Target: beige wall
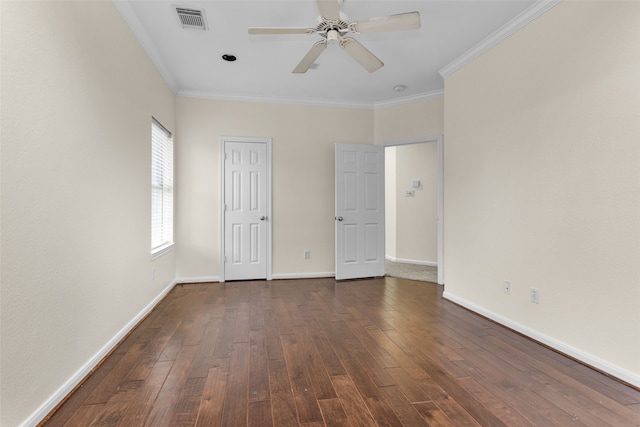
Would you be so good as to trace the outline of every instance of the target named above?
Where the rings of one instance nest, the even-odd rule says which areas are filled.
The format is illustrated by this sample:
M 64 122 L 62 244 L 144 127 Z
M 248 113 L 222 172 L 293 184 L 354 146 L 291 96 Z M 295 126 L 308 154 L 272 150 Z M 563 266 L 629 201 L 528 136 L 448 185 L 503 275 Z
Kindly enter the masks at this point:
M 446 295 L 503 320 L 638 385 L 640 381 L 640 277 L 637 272 L 640 258 L 640 78 L 640 2 L 563 2 L 446 79 L 445 84 L 445 263 Z M 529 302 L 529 287 L 541 290 L 540 304 Z M 502 280 L 512 281 L 512 296 L 504 295 L 501 289 Z
M 376 144 L 413 140 L 421 138 L 442 135 L 444 131 L 444 98 L 440 96 L 410 103 L 378 108 L 374 112 L 374 134 Z
M 334 274 L 334 143 L 373 143 L 373 110 L 319 107 L 310 106 L 177 98 L 177 116 L 178 140 L 176 154 L 178 181 L 177 185 L 178 209 L 177 237 L 178 241 L 177 277 L 181 278 L 204 277 L 217 277 L 219 273 L 219 145 L 221 136 L 256 137 L 272 138 L 273 168 L 273 275 Z M 311 250 L 311 259 L 303 259 L 304 250 Z
M 0 2 L 1 7 L 2 94 L 1 225 L 1 297 L 0 426 L 20 425 L 73 376 L 172 282 L 175 276 L 175 258 L 172 252 L 152 262 L 150 258 L 150 126 L 152 114 L 173 131 L 175 99 L 111 2 Z M 151 280 L 151 267 L 155 268 L 155 280 Z
M 1 425 L 18 425 L 50 398 L 176 278 L 218 276 L 219 136 L 273 137 L 274 275 L 333 273 L 334 142 L 379 143 L 408 140 L 445 133 L 442 98 L 371 110 L 187 99 L 174 97 L 110 2 L 0 2 L 2 55 L 1 260 L 0 339 Z M 563 3 L 446 79 L 445 204 L 446 292 L 448 296 L 596 362 L 638 384 L 640 353 L 637 261 L 640 257 L 639 127 L 638 3 Z M 152 114 L 176 134 L 177 250 L 150 261 L 150 118 Z M 530 285 L 541 289 L 541 304 L 527 302 Z M 501 282 L 512 281 L 512 296 L 501 294 Z M 303 260 L 304 249 L 311 249 L 311 259 Z
M 437 264 L 437 143 L 422 143 L 418 144 L 403 145 L 396 147 L 396 245 L 396 259 Z M 419 188 L 411 188 L 412 180 L 419 180 L 421 184 Z M 415 190 L 415 197 L 405 197 L 406 190 Z

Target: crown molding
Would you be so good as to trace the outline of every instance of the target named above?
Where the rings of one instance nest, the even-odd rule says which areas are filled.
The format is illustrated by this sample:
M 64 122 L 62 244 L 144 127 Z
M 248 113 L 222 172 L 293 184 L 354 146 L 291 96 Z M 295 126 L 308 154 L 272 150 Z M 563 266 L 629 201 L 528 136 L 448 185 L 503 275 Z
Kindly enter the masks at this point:
M 285 98 L 253 97 L 244 96 L 224 95 L 199 91 L 189 91 L 182 90 L 177 93 L 177 97 L 194 98 L 232 101 L 253 102 L 279 104 L 315 106 L 347 108 L 373 109 L 373 103 L 343 101 L 335 100 L 321 100 L 307 99 Z
M 139 21 L 129 2 L 121 0 L 111 0 L 123 18 L 144 50 L 147 54 L 166 83 L 174 94 L 178 93 L 178 88 L 174 79 L 162 60 L 155 45 L 150 38 Z
M 535 3 L 469 50 L 441 69 L 438 73 L 444 78 L 446 78 L 468 63 L 505 39 L 558 4 L 562 0 L 537 0 Z
M 238 96 L 232 95 L 224 95 L 199 91 L 194 91 L 182 90 L 177 93 L 177 97 L 232 101 L 253 102 L 277 104 L 298 105 L 340 108 L 375 109 L 397 105 L 406 104 L 428 99 L 440 98 L 444 96 L 444 90 L 440 90 L 379 102 L 365 102 L 330 100 L 304 99 L 280 98 Z
M 403 97 L 374 103 L 373 106 L 375 109 L 398 105 L 406 104 L 429 99 L 439 98 L 444 96 L 444 89 L 433 91 L 420 94 Z

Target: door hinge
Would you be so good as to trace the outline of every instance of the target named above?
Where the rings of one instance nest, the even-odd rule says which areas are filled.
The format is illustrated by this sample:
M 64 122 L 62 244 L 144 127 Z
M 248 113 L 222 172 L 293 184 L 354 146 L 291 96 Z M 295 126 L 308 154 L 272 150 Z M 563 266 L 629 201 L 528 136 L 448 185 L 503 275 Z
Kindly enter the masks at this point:
M 228 156 L 227 157 L 227 152 L 225 152 L 224 155 L 224 160 L 227 160 Z
M 224 263 L 227 263 L 227 257 L 225 254 L 224 259 Z

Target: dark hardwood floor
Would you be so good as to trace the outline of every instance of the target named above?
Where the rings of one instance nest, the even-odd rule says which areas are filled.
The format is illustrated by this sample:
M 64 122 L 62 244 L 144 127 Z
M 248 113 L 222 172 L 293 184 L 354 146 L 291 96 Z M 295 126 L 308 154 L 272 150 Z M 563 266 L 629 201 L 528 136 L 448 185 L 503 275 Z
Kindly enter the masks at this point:
M 640 426 L 640 392 L 573 361 L 441 298 L 441 289 L 436 284 L 387 278 L 356 281 L 336 282 L 332 279 L 238 282 L 178 285 L 44 425 L 48 426 L 299 426 Z

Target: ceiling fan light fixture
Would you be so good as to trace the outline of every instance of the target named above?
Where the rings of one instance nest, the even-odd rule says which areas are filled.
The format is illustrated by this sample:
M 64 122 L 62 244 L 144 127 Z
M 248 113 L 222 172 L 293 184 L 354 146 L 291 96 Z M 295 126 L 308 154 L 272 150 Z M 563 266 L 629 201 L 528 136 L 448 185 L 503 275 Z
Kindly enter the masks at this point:
M 369 32 L 380 32 L 415 29 L 420 28 L 420 17 L 419 12 L 412 12 L 386 16 L 353 22 L 339 10 L 343 0 L 316 0 L 317 7 L 320 14 L 316 21 L 317 25 L 313 28 L 287 27 L 283 28 L 269 27 L 252 27 L 248 29 L 249 34 L 317 34 L 323 38 L 315 43 L 298 65 L 294 68 L 293 73 L 305 73 L 329 44 L 337 44 L 366 70 L 371 73 L 383 67 L 384 63 L 358 41 L 349 35 L 349 33 L 358 34 Z M 404 90 L 404 86 L 400 85 L 395 89 L 399 91 Z
M 339 40 L 339 33 L 337 30 L 333 29 L 327 31 L 327 42 L 330 44 L 336 44 Z

